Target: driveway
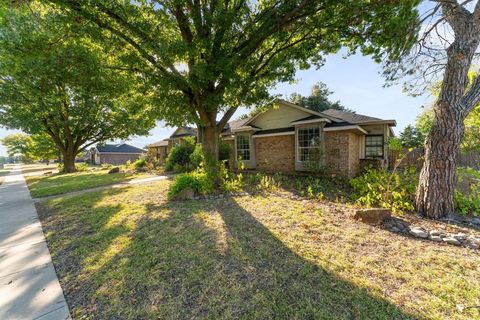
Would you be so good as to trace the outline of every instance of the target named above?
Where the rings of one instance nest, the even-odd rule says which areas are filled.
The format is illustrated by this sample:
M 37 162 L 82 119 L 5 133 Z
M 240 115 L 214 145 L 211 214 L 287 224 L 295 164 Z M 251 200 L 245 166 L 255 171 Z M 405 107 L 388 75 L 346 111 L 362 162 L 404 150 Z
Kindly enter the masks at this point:
M 0 187 L 0 319 L 4 320 L 17 319 L 62 320 L 71 318 L 61 287 L 59 283 L 34 205 L 21 171 L 20 166 L 15 166 Z

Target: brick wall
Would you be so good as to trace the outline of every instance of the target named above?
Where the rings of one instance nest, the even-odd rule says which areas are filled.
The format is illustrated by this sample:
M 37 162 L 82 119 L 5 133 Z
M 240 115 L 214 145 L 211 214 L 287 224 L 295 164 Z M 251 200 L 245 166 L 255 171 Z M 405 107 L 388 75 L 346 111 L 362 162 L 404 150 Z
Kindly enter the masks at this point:
M 359 158 L 359 136 L 353 133 L 345 131 L 336 131 L 332 132 L 325 132 L 325 150 L 326 164 L 327 168 L 331 173 L 349 177 L 352 177 L 358 174 L 360 161 Z
M 266 171 L 277 171 L 290 172 L 295 170 L 295 140 L 294 135 L 280 135 L 282 136 L 262 137 L 264 138 L 257 137 L 254 139 L 256 155 L 256 160 L 257 164 L 256 169 Z
M 139 158 L 141 154 L 100 154 L 100 162 L 101 164 L 106 163 L 115 165 L 119 165 L 124 164 L 129 160 L 133 162 Z

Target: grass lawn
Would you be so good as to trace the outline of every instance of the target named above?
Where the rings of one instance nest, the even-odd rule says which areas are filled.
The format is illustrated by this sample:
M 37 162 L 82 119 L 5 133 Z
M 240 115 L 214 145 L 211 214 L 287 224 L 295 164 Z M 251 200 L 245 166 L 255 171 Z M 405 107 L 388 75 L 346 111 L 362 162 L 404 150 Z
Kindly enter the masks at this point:
M 7 174 L 11 171 L 10 170 L 6 168 L 4 169 L 0 169 L 0 185 L 2 184 L 4 180 L 6 175 L 9 175 Z
M 48 176 L 38 175 L 25 177 L 32 196 L 35 198 L 61 194 L 76 191 L 102 186 L 118 183 L 130 180 L 135 178 L 139 178 L 149 176 L 146 174 L 117 173 L 108 174 L 108 170 L 97 170 L 95 171 L 87 171 L 68 174 L 57 174 Z
M 52 199 L 37 205 L 50 250 L 73 316 L 79 319 L 381 319 L 480 319 L 480 257 L 478 251 L 410 238 L 353 221 L 345 212 L 344 206 L 330 202 L 299 201 L 277 196 L 252 196 L 170 203 L 165 196 L 169 181 Z

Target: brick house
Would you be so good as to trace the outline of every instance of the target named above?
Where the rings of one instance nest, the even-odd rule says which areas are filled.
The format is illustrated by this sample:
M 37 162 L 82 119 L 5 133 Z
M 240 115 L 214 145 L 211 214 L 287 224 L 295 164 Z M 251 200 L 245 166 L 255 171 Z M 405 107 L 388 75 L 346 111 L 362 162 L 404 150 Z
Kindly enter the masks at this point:
M 129 160 L 132 162 L 138 159 L 143 153 L 144 155 L 146 151 L 142 149 L 123 143 L 119 144 L 106 144 L 98 145 L 90 150 L 91 163 L 98 165 L 106 163 L 107 164 L 119 165 L 124 164 Z
M 312 170 L 312 164 L 326 169 L 330 173 L 348 177 L 352 177 L 358 174 L 362 165 L 373 163 L 378 166 L 387 167 L 388 163 L 388 154 L 387 139 L 393 135 L 393 128 L 396 124 L 396 120 L 384 120 L 350 112 L 331 109 L 320 112 L 313 111 L 288 102 L 278 99 L 273 107 L 250 118 L 230 122 L 221 134 L 221 138 L 230 144 L 232 152 L 229 164 L 233 170 L 237 162 L 241 161 L 247 169 L 281 172 L 307 171 Z M 169 139 L 169 147 L 173 146 L 172 140 L 187 136 L 195 136 L 197 131 L 192 128 L 181 127 Z

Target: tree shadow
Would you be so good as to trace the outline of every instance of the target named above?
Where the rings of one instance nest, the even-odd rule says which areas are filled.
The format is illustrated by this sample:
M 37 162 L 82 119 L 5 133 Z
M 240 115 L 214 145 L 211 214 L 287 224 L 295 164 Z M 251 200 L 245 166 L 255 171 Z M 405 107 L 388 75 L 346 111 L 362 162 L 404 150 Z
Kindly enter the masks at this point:
M 70 307 L 76 315 L 94 318 L 123 319 L 190 319 L 194 318 L 233 319 L 407 319 L 420 317 L 405 312 L 393 304 L 307 260 L 293 251 L 232 198 L 213 201 L 151 202 L 144 205 L 146 211 L 136 223 L 135 228 L 129 231 L 121 220 L 112 230 L 107 221 L 120 209 L 114 206 L 95 210 L 106 210 L 98 222 L 100 235 L 90 234 L 92 243 L 111 232 L 111 240 L 93 245 L 90 253 L 73 263 L 68 259 L 78 259 L 69 251 L 76 246 L 75 240 L 62 246 L 62 250 L 57 249 L 54 258 L 57 265 L 73 265 L 67 272 L 64 287 Z M 102 256 L 119 236 L 128 236 L 128 244 L 109 258 L 92 274 L 84 271 L 86 261 L 92 261 L 92 256 Z M 76 237 L 89 238 L 88 229 L 83 230 Z

